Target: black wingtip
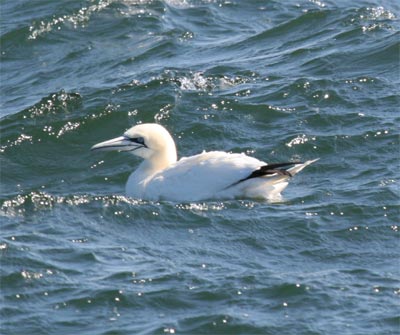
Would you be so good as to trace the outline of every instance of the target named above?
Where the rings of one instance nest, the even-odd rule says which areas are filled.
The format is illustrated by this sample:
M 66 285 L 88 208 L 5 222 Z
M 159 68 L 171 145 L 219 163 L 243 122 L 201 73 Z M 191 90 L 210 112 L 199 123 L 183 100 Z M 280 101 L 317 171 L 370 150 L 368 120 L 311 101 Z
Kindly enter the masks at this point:
M 270 164 L 262 166 L 256 170 L 253 171 L 250 175 L 245 178 L 241 179 L 234 183 L 228 186 L 228 188 L 236 185 L 247 180 L 259 177 L 276 174 L 279 175 L 283 176 L 294 177 L 293 176 L 290 172 L 285 169 L 282 168 L 286 167 L 291 166 L 299 164 L 304 164 L 301 162 L 284 162 L 286 163 L 282 163 Z

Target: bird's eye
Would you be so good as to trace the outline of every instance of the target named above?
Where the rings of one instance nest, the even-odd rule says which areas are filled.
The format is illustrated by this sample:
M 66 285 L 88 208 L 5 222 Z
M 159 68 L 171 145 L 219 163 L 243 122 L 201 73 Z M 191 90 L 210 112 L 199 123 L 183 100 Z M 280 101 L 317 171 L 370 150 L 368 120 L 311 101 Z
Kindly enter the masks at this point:
M 137 137 L 139 138 L 134 138 L 131 140 L 139 144 L 144 145 L 144 139 L 143 137 Z

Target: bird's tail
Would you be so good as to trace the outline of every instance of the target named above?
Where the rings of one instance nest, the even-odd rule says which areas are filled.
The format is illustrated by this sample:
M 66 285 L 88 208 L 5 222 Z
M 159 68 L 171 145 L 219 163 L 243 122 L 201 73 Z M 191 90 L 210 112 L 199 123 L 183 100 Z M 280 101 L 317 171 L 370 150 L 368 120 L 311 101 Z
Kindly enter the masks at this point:
M 319 158 L 313 160 L 309 160 L 303 163 L 297 164 L 287 170 L 287 172 L 288 172 L 293 176 L 304 169 L 307 166 L 319 160 Z
M 281 193 L 286 187 L 288 184 L 288 179 L 304 169 L 307 166 L 319 160 L 319 158 L 307 161 L 303 163 L 298 163 L 293 166 L 285 171 L 287 173 L 277 173 L 270 178 L 266 178 L 266 182 L 257 186 L 257 189 L 253 189 L 251 193 L 256 193 L 258 197 L 261 197 L 273 202 L 278 202 L 282 200 Z
M 268 182 L 266 183 L 272 185 L 277 185 L 282 182 L 288 183 L 287 182 L 287 180 L 292 177 L 299 172 L 309 165 L 319 160 L 319 158 L 316 159 L 307 161 L 306 162 L 296 163 L 290 168 L 284 171 L 284 173 L 277 173 L 272 176 L 267 176 L 272 178 L 267 178 Z

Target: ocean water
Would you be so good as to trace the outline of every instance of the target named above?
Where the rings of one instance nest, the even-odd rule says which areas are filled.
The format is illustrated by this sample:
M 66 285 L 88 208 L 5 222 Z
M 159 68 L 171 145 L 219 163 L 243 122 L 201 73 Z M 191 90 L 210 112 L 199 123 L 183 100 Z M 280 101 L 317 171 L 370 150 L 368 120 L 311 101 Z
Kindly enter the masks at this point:
M 328 1 L 108 0 L 5 0 L 0 3 L 1 50 L 0 145 L 1 182 L 0 213 L 1 296 L 0 333 L 9 334 L 393 334 L 400 334 L 399 191 L 399 89 L 400 85 L 399 56 L 400 4 L 396 1 Z M 227 201 L 213 200 L 195 203 L 152 202 L 124 197 L 124 183 L 140 160 L 126 153 L 90 153 L 91 145 L 119 135 L 131 126 L 143 122 L 157 122 L 168 128 L 176 140 L 180 157 L 208 150 L 243 152 L 269 162 L 321 158 L 292 179 L 279 204 L 243 199 Z

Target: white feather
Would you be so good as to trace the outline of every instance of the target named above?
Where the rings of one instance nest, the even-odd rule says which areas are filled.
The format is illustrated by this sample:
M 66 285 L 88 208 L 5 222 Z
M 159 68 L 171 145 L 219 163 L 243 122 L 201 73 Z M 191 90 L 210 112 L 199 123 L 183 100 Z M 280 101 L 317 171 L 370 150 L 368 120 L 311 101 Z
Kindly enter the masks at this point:
M 121 137 L 100 143 L 92 147 L 92 150 L 118 150 L 129 151 L 145 159 L 129 177 L 126 187 L 126 194 L 131 197 L 152 200 L 195 201 L 210 199 L 259 198 L 270 200 L 280 200 L 280 194 L 287 185 L 290 176 L 276 173 L 260 177 L 239 181 L 248 177 L 251 173 L 267 163 L 243 154 L 233 154 L 219 151 L 205 152 L 190 157 L 186 157 L 176 160 L 176 148 L 171 136 L 162 126 L 155 124 L 143 124 L 132 127 Z M 317 160 L 313 160 L 298 164 L 287 170 L 292 175 L 296 174 L 306 166 Z M 139 144 L 141 138 L 145 144 Z

